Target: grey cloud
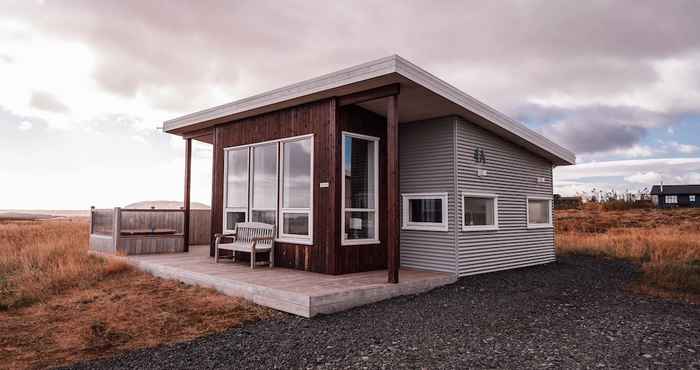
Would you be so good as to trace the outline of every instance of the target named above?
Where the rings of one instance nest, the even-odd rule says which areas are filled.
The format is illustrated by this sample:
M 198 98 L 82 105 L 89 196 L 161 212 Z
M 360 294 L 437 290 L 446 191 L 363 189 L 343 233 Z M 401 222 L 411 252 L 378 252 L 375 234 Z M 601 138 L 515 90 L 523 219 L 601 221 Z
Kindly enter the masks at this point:
M 59 113 L 63 113 L 69 110 L 67 106 L 60 101 L 54 96 L 49 93 L 38 91 L 34 91 L 31 96 L 30 101 L 30 105 L 34 108 L 46 111 Z
M 645 136 L 650 128 L 668 125 L 674 121 L 674 117 L 666 114 L 662 114 L 631 107 L 596 106 L 571 109 L 550 108 L 532 105 L 521 108 L 524 113 L 519 116 L 527 122 L 546 122 L 538 128 L 541 133 L 579 154 L 586 154 L 616 150 L 628 149 L 639 143 Z
M 281 8 L 276 1 L 202 2 L 47 2 L 42 5 L 28 3 L 12 11 L 31 18 L 38 28 L 86 41 L 97 54 L 96 80 L 108 91 L 128 96 L 144 91 L 158 105 L 175 110 L 189 110 L 213 86 L 240 87 L 253 91 L 260 91 L 345 66 L 393 53 L 399 53 L 428 68 L 456 72 L 473 68 L 489 68 L 494 76 L 508 76 L 505 82 L 489 95 L 497 106 L 513 104 L 512 99 L 539 93 L 599 94 L 625 92 L 655 82 L 658 78 L 651 66 L 654 61 L 700 49 L 700 33 L 697 29 L 698 4 L 692 1 L 676 1 L 668 3 L 632 0 L 555 3 L 545 1 L 511 2 L 410 1 L 406 3 L 369 1 L 332 3 L 317 1 L 286 2 Z M 255 86 L 242 86 L 246 76 L 253 76 Z M 459 86 L 471 92 L 468 85 Z

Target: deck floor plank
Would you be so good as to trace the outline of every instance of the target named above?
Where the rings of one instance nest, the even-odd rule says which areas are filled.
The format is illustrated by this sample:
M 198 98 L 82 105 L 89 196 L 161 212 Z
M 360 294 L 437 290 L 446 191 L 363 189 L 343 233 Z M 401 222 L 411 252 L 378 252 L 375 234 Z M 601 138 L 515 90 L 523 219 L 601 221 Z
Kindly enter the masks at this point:
M 301 316 L 310 317 L 320 314 L 328 314 L 402 295 L 416 294 L 455 282 L 456 276 L 448 273 L 405 269 L 400 269 L 400 284 L 387 284 L 387 270 L 374 271 L 341 275 L 328 275 L 284 268 L 260 266 L 252 270 L 247 262 L 235 263 L 225 260 L 217 264 L 209 256 L 208 246 L 192 246 L 189 253 L 158 254 L 154 255 L 139 255 L 123 257 L 129 263 L 156 276 L 179 280 L 189 284 L 199 285 L 213 288 L 225 294 L 242 297 L 262 305 Z

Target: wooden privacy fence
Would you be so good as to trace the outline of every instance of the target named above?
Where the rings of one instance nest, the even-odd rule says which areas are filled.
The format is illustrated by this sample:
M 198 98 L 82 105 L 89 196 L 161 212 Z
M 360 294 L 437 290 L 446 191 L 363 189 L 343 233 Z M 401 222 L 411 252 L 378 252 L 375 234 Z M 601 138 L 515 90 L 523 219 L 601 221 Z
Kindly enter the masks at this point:
M 184 209 L 125 209 L 117 207 L 113 209 L 91 209 L 90 236 L 90 249 L 102 252 L 128 255 L 135 254 L 168 253 L 185 251 L 184 238 Z M 190 226 L 189 245 L 208 244 L 210 239 L 210 211 L 206 209 L 190 210 Z

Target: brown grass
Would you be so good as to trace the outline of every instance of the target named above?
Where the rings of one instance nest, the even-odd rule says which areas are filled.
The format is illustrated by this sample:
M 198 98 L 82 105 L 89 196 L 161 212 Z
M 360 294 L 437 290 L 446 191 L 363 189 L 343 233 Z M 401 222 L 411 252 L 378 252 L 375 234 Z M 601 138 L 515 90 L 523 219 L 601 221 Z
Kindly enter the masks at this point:
M 133 270 L 122 262 L 89 255 L 87 251 L 87 222 L 83 219 L 70 221 L 8 222 L 0 223 L 0 327 L 0 367 L 21 368 L 55 366 L 85 360 L 109 356 L 122 351 L 180 341 L 215 332 L 272 315 L 272 311 L 237 298 L 228 297 L 207 289 L 188 286 L 172 281 L 160 279 Z
M 557 251 L 561 254 L 579 254 L 610 257 L 632 261 L 641 265 L 642 275 L 639 290 L 651 293 L 676 293 L 681 296 L 690 297 L 695 301 L 700 295 L 700 209 L 604 211 L 586 209 L 575 211 L 557 211 Z

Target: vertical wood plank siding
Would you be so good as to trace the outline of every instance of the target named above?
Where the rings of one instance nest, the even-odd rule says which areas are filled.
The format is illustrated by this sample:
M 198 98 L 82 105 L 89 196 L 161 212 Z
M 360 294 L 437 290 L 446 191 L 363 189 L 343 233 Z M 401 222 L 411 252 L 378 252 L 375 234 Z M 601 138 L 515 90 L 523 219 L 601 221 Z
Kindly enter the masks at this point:
M 335 167 L 336 149 L 328 142 L 335 136 L 330 131 L 335 104 L 331 98 L 315 102 L 240 120 L 216 126 L 215 145 L 214 187 L 212 203 L 215 210 L 213 214 L 212 223 L 219 233 L 222 227 L 223 212 L 224 162 L 224 148 L 314 133 L 313 204 L 314 245 L 311 246 L 280 242 L 275 244 L 275 266 L 307 270 L 324 273 L 334 273 L 332 265 L 327 263 L 327 258 L 335 247 L 336 229 L 329 227 L 329 216 L 338 212 L 335 203 L 336 187 L 319 188 L 319 183 L 330 181 L 329 176 L 330 169 Z
M 379 222 L 379 236 L 380 244 L 370 245 L 363 245 L 341 246 L 338 237 L 338 260 L 339 268 L 338 273 L 342 274 L 382 269 L 387 268 L 387 250 L 386 246 L 387 234 L 387 211 L 386 202 L 387 196 L 386 189 L 387 153 L 386 118 L 359 107 L 350 105 L 339 109 L 340 126 L 338 130 L 379 137 L 379 208 L 378 212 Z M 337 166 L 336 175 L 338 179 L 343 179 L 341 166 Z M 336 181 L 336 192 L 341 193 L 341 186 L 340 181 Z M 338 161 L 342 161 L 342 155 L 339 151 Z M 340 212 L 340 198 L 338 197 L 338 212 Z M 337 139 L 341 140 L 340 132 Z M 340 228 L 337 232 L 343 232 Z
M 457 268 L 460 276 L 527 266 L 555 261 L 553 228 L 527 229 L 527 213 L 526 196 L 531 195 L 552 197 L 552 166 L 550 162 L 485 130 L 460 118 L 455 118 L 455 126 L 457 155 L 456 160 L 457 188 L 458 192 L 494 193 L 498 195 L 498 211 L 499 229 L 495 231 L 461 231 L 461 218 L 458 223 Z M 474 159 L 474 152 L 477 147 L 483 149 L 487 163 L 477 163 Z M 461 217 L 462 201 L 456 201 L 457 216 Z M 482 177 L 477 176 L 477 169 L 484 169 L 489 173 Z M 545 177 L 546 183 L 538 183 L 537 177 Z
M 448 117 L 417 122 L 400 124 L 400 193 L 428 193 L 443 192 L 448 193 L 448 231 L 432 231 L 400 230 L 401 253 L 401 266 L 405 267 L 448 272 L 455 272 L 455 235 L 457 224 L 454 211 L 455 207 L 454 164 L 454 118 Z
M 90 250 L 109 253 L 122 253 L 127 255 L 136 254 L 180 252 L 184 250 L 184 211 L 174 210 L 116 209 L 94 211 L 105 216 L 109 213 L 111 223 L 109 233 L 94 231 L 90 236 Z M 209 243 L 210 227 L 210 211 L 203 209 L 191 210 L 190 217 L 190 245 L 205 244 Z M 129 235 L 130 231 L 141 231 L 150 229 L 164 229 L 173 230 L 174 234 L 152 235 Z M 93 216 L 92 221 L 103 222 Z M 115 219 L 114 215 L 119 215 L 119 220 Z

